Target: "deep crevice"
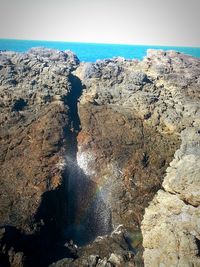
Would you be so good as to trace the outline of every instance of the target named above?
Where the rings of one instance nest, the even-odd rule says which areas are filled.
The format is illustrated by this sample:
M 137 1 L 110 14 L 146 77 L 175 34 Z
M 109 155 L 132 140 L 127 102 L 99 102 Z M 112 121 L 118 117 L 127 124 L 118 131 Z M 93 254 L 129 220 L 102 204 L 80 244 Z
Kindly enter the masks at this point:
M 195 239 L 198 251 L 197 256 L 198 257 L 200 257 L 200 240 L 195 237 Z
M 103 199 L 98 189 L 97 184 L 87 177 L 77 164 L 76 155 L 77 157 L 77 136 L 80 130 L 80 122 L 77 104 L 79 97 L 81 96 L 83 87 L 79 78 L 71 74 L 70 77 L 71 87 L 71 91 L 64 100 L 65 105 L 69 107 L 69 112 L 68 114 L 69 122 L 65 130 L 66 146 L 66 168 L 63 173 L 63 180 L 61 185 L 57 188 L 43 193 L 41 203 L 35 216 L 33 234 L 26 234 L 22 232 L 15 227 L 11 226 L 3 226 L 4 232 L 0 245 L 2 253 L 0 253 L 0 263 L 2 267 L 10 267 L 10 255 L 13 250 L 13 258 L 18 251 L 22 253 L 24 267 L 47 267 L 52 263 L 64 258 L 71 258 L 75 259 L 78 257 L 77 252 L 66 245 L 72 239 L 77 245 L 84 245 L 92 241 L 99 235 L 108 234 L 111 230 L 112 221 L 110 209 Z M 21 110 L 24 106 L 21 101 L 14 106 L 15 110 Z
M 77 151 L 78 147 L 77 138 L 78 134 L 81 129 L 80 121 L 77 104 L 84 88 L 79 78 L 72 74 L 70 76 L 71 88 L 71 92 L 63 99 L 66 106 L 69 106 L 68 117 L 69 121 L 65 129 L 66 149 L 66 168 L 63 174 L 63 182 L 61 186 L 55 190 L 45 192 L 42 196 L 42 201 L 35 218 L 38 225 L 38 232 L 33 235 L 25 235 L 15 228 L 10 227 L 6 227 L 6 232 L 3 241 L 7 248 L 7 255 L 10 248 L 13 247 L 15 252 L 23 251 L 25 258 L 25 266 L 30 267 L 36 266 L 47 267 L 52 263 L 63 258 L 72 258 L 76 259 L 79 256 L 74 252 L 64 245 L 72 240 L 81 247 L 93 241 L 98 236 L 108 234 L 112 231 L 112 215 L 110 206 L 105 202 L 104 197 L 101 193 L 97 184 L 87 176 L 79 166 L 77 162 Z M 144 152 L 140 159 L 141 168 L 146 169 L 149 165 L 149 155 L 144 148 Z M 5 267 L 9 266 L 8 261 L 8 256 L 0 255 Z M 142 125 L 142 137 L 141 139 L 143 149 L 145 137 L 143 123 Z M 153 192 L 157 192 L 157 188 L 152 187 Z M 124 158 L 128 152 L 125 150 L 123 154 Z M 126 240 L 129 244 L 132 240 Z M 122 152 L 119 156 L 122 157 Z
M 77 136 L 81 128 L 77 104 L 78 100 L 81 95 L 83 88 L 82 84 L 79 78 L 71 74 L 70 79 L 73 90 L 67 97 L 65 100 L 69 107 L 69 117 L 71 129 L 67 128 L 66 131 L 67 148 L 66 149 L 67 153 L 66 160 L 67 167 L 66 168 L 66 176 L 68 192 L 67 193 L 68 201 L 67 199 L 68 205 L 67 213 L 68 223 L 65 231 L 65 235 L 68 240 L 70 239 L 79 245 L 84 245 L 94 240 L 98 236 L 110 233 L 112 229 L 112 223 L 111 210 L 108 204 L 104 200 L 99 189 L 97 184 L 88 177 L 79 166 L 77 162 Z
M 14 254 L 12 255 L 15 256 L 17 252 L 23 253 L 23 263 L 25 267 L 36 267 L 34 266 L 43 267 L 47 267 L 53 262 L 57 261 L 63 258 L 74 258 L 78 257 L 75 255 L 57 239 L 52 239 L 49 236 L 50 232 L 48 230 L 48 226 L 43 228 L 41 232 L 34 234 L 25 234 L 20 231 L 14 227 L 10 226 L 4 226 L 5 233 L 1 241 L 4 247 L 0 249 L 4 251 L 4 253 L 2 253 L 3 261 L 4 262 L 0 261 L 1 266 L 9 267 L 10 258 L 12 257 L 11 251 L 13 250 Z

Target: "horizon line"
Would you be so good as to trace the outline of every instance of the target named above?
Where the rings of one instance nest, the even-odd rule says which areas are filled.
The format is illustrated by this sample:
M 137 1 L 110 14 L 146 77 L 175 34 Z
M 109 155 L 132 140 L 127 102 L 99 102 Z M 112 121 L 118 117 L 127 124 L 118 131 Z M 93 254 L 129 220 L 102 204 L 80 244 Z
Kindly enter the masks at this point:
M 36 39 L 30 39 L 12 38 L 0 37 L 0 40 L 24 41 L 46 42 L 53 42 L 68 43 L 72 43 L 93 44 L 112 45 L 116 45 L 133 46 L 146 46 L 163 47 L 172 47 L 176 48 L 180 47 L 187 48 L 200 48 L 200 46 L 196 46 L 178 45 L 173 45 L 155 44 L 148 44 L 134 43 L 136 44 L 128 43 L 109 43 L 99 42 L 101 43 L 96 42 L 92 42 L 88 41 L 89 42 L 83 41 L 71 41 L 53 40 L 48 40 L 42 39 L 44 40 Z

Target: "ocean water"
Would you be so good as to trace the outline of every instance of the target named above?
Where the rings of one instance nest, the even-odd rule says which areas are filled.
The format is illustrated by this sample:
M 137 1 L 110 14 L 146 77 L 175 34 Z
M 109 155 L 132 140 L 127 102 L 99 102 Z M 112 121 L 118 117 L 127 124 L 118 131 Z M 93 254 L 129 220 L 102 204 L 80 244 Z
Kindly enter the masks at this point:
M 74 52 L 78 57 L 82 61 L 89 62 L 93 62 L 99 59 L 103 59 L 116 57 L 120 56 L 126 59 L 143 59 L 144 56 L 146 56 L 147 49 L 152 49 L 173 50 L 178 51 L 187 54 L 200 58 L 200 47 L 185 47 L 163 46 L 139 45 L 132 45 L 110 44 L 104 44 L 84 43 L 66 42 L 46 41 L 24 40 L 4 39 L 0 39 L 0 50 L 8 50 L 12 51 L 23 52 L 28 50 L 33 47 L 43 47 L 56 49 L 61 50 L 70 50 Z

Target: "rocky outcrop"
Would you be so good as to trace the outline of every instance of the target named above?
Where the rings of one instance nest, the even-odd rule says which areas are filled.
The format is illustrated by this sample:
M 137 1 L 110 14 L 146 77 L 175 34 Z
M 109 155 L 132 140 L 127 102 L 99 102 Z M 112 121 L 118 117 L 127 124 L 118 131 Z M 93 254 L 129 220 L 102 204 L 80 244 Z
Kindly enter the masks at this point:
M 52 264 L 50 267 L 56 267 L 69 266 L 74 267 L 85 266 L 83 267 L 91 266 L 95 267 L 96 266 L 101 267 L 106 266 L 104 267 L 121 266 L 134 267 L 136 261 L 137 263 L 137 258 L 134 257 L 134 253 L 130 249 L 130 248 L 126 239 L 126 231 L 121 227 L 119 227 L 109 235 L 101 236 L 97 237 L 94 242 L 83 247 L 78 249 L 78 253 L 79 257 L 75 260 L 71 259 L 64 259 Z
M 163 189 L 158 192 L 149 206 L 146 210 L 142 224 L 143 244 L 145 249 L 144 254 L 144 262 L 146 267 L 169 266 L 178 266 L 183 267 L 196 266 L 200 266 L 199 250 L 200 248 L 200 234 L 199 227 L 200 223 L 199 216 L 200 177 L 199 170 L 200 156 L 199 140 L 200 142 L 199 125 L 199 114 L 200 110 L 199 91 L 199 60 L 191 62 L 190 58 L 185 61 L 185 57 L 180 59 L 178 65 L 182 68 L 181 72 L 174 75 L 175 79 L 170 80 L 168 76 L 164 77 L 164 82 L 169 89 L 176 91 L 180 102 L 182 106 L 181 118 L 178 122 L 175 129 L 177 132 L 181 132 L 181 138 L 182 142 L 180 148 L 176 152 L 173 160 L 167 169 L 167 173 L 162 184 Z M 180 127 L 180 121 L 185 127 Z M 174 119 L 170 116 L 171 121 Z
M 79 67 L 76 72 L 86 87 L 81 98 L 79 106 L 79 110 L 81 125 L 82 129 L 78 136 L 78 162 L 81 168 L 95 181 L 99 183 L 103 194 L 107 196 L 107 201 L 112 207 L 112 217 L 114 227 L 120 224 L 125 224 L 128 228 L 132 229 L 140 225 L 144 209 L 155 193 L 160 187 L 165 170 L 178 146 L 178 137 L 174 132 L 169 130 L 162 120 L 163 109 L 165 98 L 159 96 L 164 89 L 156 84 L 156 78 L 147 75 L 141 62 L 117 60 L 112 61 L 106 60 L 97 63 L 84 65 Z
M 200 135 L 197 128 L 188 128 L 182 132 L 182 141 L 181 148 L 176 151 L 174 160 L 170 164 L 170 166 L 167 170 L 167 174 L 163 183 L 164 190 L 159 190 L 148 208 L 146 209 L 142 227 L 144 241 L 143 242 L 145 249 L 144 255 L 145 265 L 146 267 L 157 266 L 200 266 L 199 250 L 200 248 L 200 209 L 199 204 L 200 192 L 199 188 L 200 174 L 199 170 L 200 156 L 199 141 L 200 143 Z
M 75 71 L 86 87 L 80 100 L 79 111 L 82 129 L 78 136 L 78 162 L 81 168 L 95 181 L 100 185 L 101 190 L 107 197 L 107 201 L 111 207 L 112 213 L 112 221 L 114 228 L 119 224 L 123 224 L 134 241 L 134 235 L 130 234 L 141 225 L 145 207 L 147 207 L 155 193 L 161 186 L 166 169 L 173 157 L 174 152 L 180 147 L 180 133 L 186 128 L 199 126 L 199 94 L 200 60 L 172 51 L 166 52 L 153 50 L 148 52 L 147 57 L 142 61 L 127 61 L 122 59 L 99 61 L 95 63 L 83 64 Z M 152 218 L 148 216 L 148 209 L 151 214 L 152 205 L 147 209 L 142 229 L 145 251 L 144 255 L 145 266 L 168 266 L 175 263 L 163 260 L 156 262 L 153 248 L 156 243 L 155 254 L 158 246 L 167 260 L 168 256 L 165 248 L 170 247 L 171 243 L 166 242 L 167 228 L 159 228 L 158 237 L 162 237 L 162 242 L 166 243 L 165 247 L 154 239 Z M 191 171 L 195 181 L 189 181 L 187 176 L 173 176 L 173 187 L 168 185 L 164 182 L 163 186 L 175 194 L 182 195 L 193 198 L 197 206 L 196 198 L 199 190 L 197 159 L 193 159 L 195 165 L 196 172 Z M 154 216 L 158 226 L 162 223 L 162 215 L 166 217 L 163 200 L 161 204 L 156 206 L 158 214 Z M 188 159 L 188 163 L 184 162 L 180 169 L 184 166 L 183 173 L 189 168 L 192 159 Z M 195 239 L 193 238 L 193 248 L 197 254 Z M 196 210 L 196 219 L 194 224 L 198 223 Z M 180 231 L 185 231 L 180 224 Z M 163 237 L 161 233 L 163 229 Z
M 199 122 L 200 60 L 172 51 L 167 52 L 150 50 L 143 61 L 116 59 L 99 61 L 92 63 L 80 63 L 72 52 L 60 52 L 47 49 L 33 49 L 26 53 L 0 52 L 0 105 L 1 143 L 0 158 L 1 163 L 0 186 L 0 240 L 0 261 L 6 266 L 49 266 L 53 267 L 70 266 L 133 266 L 137 267 L 176 266 L 199 266 L 199 243 L 199 174 L 198 170 L 199 158 Z M 142 235 L 144 250 L 144 265 L 142 255 Z
M 1 165 L 1 225 L 11 225 L 17 227 L 21 227 L 25 230 L 28 226 L 37 210 L 43 193 L 47 191 L 53 190 L 61 184 L 62 176 L 62 168 L 58 165 L 62 160 L 65 138 L 64 129 L 68 123 L 68 113 L 67 108 L 64 104 L 64 100 L 71 90 L 69 78 L 70 72 L 77 63 L 77 59 L 70 53 L 63 53 L 50 50 L 32 49 L 28 53 L 20 54 L 9 52 L 1 53 L 0 61 L 1 67 L 0 73 L 1 93 L 1 153 L 0 157 Z M 28 232 L 32 229 L 26 229 Z
M 72 89 L 71 82 L 71 71 L 79 64 L 78 60 L 74 54 L 70 52 L 62 52 L 46 49 L 32 49 L 28 52 L 23 54 L 11 52 L 0 52 L 0 59 L 0 143 L 1 147 L 0 152 L 0 162 L 1 166 L 0 181 L 0 225 L 5 231 L 1 246 L 5 255 L 10 249 L 14 247 L 15 251 L 21 251 L 22 247 L 31 247 L 35 241 L 31 240 L 24 242 L 24 240 L 41 231 L 46 233 L 50 239 L 59 238 L 64 223 L 66 223 L 66 212 L 64 208 L 67 200 L 64 179 L 64 173 L 63 164 L 69 140 L 70 118 L 69 105 L 65 103 L 67 98 L 71 93 Z M 16 261 L 15 256 L 10 265 L 17 266 L 17 264 L 12 263 Z M 22 231 L 21 235 L 17 231 Z

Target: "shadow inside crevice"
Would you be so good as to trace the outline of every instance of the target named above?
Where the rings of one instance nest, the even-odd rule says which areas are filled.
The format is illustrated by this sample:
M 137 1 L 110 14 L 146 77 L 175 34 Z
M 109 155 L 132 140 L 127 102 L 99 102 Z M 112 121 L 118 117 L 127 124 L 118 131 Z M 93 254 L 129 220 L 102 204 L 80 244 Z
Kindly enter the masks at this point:
M 71 240 L 80 246 L 84 245 L 92 241 L 99 235 L 104 235 L 110 233 L 112 229 L 112 221 L 111 210 L 102 193 L 97 184 L 88 177 L 79 167 L 76 160 L 77 152 L 77 136 L 81 128 L 77 105 L 78 100 L 81 95 L 83 87 L 79 78 L 71 74 L 70 79 L 72 88 L 71 92 L 64 100 L 65 104 L 69 107 L 69 125 L 66 126 L 65 133 L 66 145 L 65 143 L 66 157 L 66 167 L 63 172 L 62 183 L 58 188 L 43 193 L 41 199 L 41 203 L 37 211 L 33 225 L 33 234 L 26 234 L 22 232 L 15 227 L 7 225 L 3 227 L 5 232 L 0 242 L 0 266 L 5 267 L 10 267 L 9 256 L 10 251 L 23 253 L 23 267 L 47 267 L 52 263 L 64 258 L 71 258 L 76 259 L 78 256 L 77 252 L 64 245 Z
M 197 256 L 200 257 L 200 240 L 195 237 L 195 240 L 198 252 L 197 251 Z
M 95 182 L 91 180 L 89 176 L 87 176 L 79 166 L 77 162 L 77 156 L 78 148 L 77 137 L 81 127 L 77 104 L 84 88 L 85 88 L 80 79 L 71 73 L 70 79 L 71 85 L 73 89 L 65 100 L 67 105 L 69 106 L 69 114 L 71 129 L 67 128 L 65 133 L 67 142 L 66 147 L 67 154 L 66 159 L 66 165 L 65 176 L 67 192 L 67 201 L 68 205 L 67 210 L 67 214 L 68 222 L 64 232 L 65 237 L 69 240 L 70 239 L 80 246 L 85 245 L 94 240 L 98 236 L 107 234 L 112 231 L 112 220 L 111 209 L 110 207 L 104 198 L 103 193 Z
M 69 76 L 69 80 L 71 85 L 71 90 L 68 94 L 64 99 L 64 103 L 69 107 L 69 111 L 68 114 L 71 128 L 74 132 L 76 136 L 77 135 L 81 128 L 80 118 L 79 117 L 78 110 L 78 106 L 79 98 L 81 97 L 83 89 L 85 89 L 85 86 L 84 86 L 79 78 L 71 73 Z
M 99 188 L 97 184 L 88 177 L 78 165 L 75 159 L 71 158 L 68 155 L 67 160 L 68 169 L 67 167 L 68 195 L 68 224 L 65 230 L 65 236 L 73 241 L 80 246 L 86 245 L 94 240 L 98 236 L 102 236 L 108 234 L 112 231 L 112 218 L 111 209 L 109 205 L 104 197 L 103 192 Z
M 5 232 L 3 237 L 1 241 L 1 251 L 2 251 L 0 259 L 0 266 L 10 267 L 10 263 L 9 259 L 11 256 L 10 252 L 13 251 L 15 255 L 18 251 L 19 252 L 23 253 L 23 266 L 26 267 L 48 267 L 52 263 L 57 261 L 63 258 L 72 258 L 74 259 L 78 257 L 60 242 L 50 242 L 47 237 L 43 235 L 37 234 L 28 235 L 23 233 L 14 227 L 8 226 L 4 226 Z

